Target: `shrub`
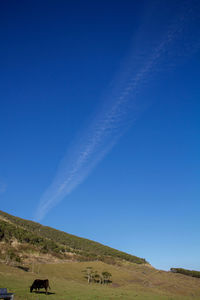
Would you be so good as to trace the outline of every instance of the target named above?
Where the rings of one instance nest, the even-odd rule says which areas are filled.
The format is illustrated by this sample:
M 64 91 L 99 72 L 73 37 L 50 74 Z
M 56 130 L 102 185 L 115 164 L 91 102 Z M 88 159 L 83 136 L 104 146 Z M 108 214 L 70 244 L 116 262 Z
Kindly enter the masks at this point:
M 178 273 L 189 276 L 193 277 L 200 278 L 200 273 L 199 271 L 189 270 L 181 268 L 171 268 L 170 271 L 174 273 Z

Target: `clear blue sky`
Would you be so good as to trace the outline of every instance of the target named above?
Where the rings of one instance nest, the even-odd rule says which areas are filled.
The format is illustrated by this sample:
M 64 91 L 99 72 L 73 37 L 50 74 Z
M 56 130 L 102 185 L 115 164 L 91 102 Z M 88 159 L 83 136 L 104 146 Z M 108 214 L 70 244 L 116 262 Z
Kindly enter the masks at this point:
M 79 236 L 88 238 L 147 259 L 154 266 L 163 270 L 178 266 L 192 269 L 200 269 L 199 213 L 200 209 L 200 77 L 200 1 L 143 1 L 113 0 L 103 1 L 21 1 L 1 1 L 0 6 L 0 70 L 0 201 L 2 210 L 25 219 L 34 219 L 44 203 L 41 223 Z

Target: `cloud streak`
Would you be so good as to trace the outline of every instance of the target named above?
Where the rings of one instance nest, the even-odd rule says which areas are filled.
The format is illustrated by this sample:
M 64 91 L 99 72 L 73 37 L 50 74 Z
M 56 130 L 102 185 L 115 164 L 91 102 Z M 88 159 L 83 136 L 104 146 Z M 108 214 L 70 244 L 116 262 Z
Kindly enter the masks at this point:
M 6 192 L 7 188 L 7 184 L 4 182 L 0 181 L 0 194 L 2 194 Z
M 74 142 L 61 162 L 54 179 L 52 183 L 47 189 L 42 196 L 36 214 L 35 219 L 39 221 L 44 218 L 47 213 L 64 198 L 70 194 L 77 186 L 83 182 L 95 167 L 108 153 L 137 117 L 139 112 L 144 108 L 142 103 L 138 102 L 138 96 L 145 87 L 162 68 L 162 60 L 167 58 L 173 60 L 174 53 L 171 53 L 171 45 L 175 43 L 180 36 L 184 32 L 185 24 L 188 20 L 188 15 L 190 12 L 185 13 L 185 11 L 179 15 L 175 25 L 169 28 L 163 39 L 155 46 L 150 49 L 149 54 L 142 59 L 140 65 L 137 65 L 137 61 L 141 59 L 134 53 L 127 61 L 119 75 L 114 81 L 112 85 L 111 90 L 103 101 L 103 105 L 99 112 L 95 116 L 87 128 L 81 132 L 78 138 Z M 192 51 L 193 47 L 191 43 L 191 47 L 188 52 Z

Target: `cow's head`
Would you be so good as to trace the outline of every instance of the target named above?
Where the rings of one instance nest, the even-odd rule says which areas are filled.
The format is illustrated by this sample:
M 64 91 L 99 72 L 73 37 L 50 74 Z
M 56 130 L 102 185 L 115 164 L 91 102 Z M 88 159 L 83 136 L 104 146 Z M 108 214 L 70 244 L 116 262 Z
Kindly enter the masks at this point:
M 31 286 L 30 287 L 30 291 L 32 294 L 33 289 L 33 285 Z

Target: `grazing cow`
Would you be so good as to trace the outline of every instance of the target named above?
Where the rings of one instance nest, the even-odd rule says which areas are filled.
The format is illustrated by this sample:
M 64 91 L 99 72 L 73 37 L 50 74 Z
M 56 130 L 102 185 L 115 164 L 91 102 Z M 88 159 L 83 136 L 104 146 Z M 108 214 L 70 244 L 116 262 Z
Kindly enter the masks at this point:
M 34 291 L 33 290 L 33 289 L 38 290 L 41 288 L 45 288 L 46 293 L 46 295 L 48 291 L 48 287 L 50 290 L 49 281 L 48 279 L 43 280 L 39 279 L 37 279 L 35 280 L 34 281 L 30 288 L 30 292 Z

